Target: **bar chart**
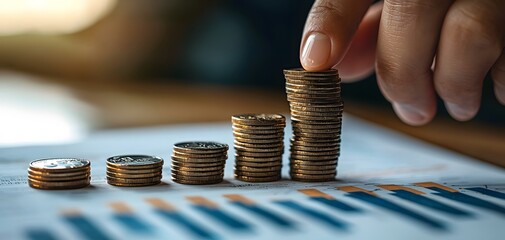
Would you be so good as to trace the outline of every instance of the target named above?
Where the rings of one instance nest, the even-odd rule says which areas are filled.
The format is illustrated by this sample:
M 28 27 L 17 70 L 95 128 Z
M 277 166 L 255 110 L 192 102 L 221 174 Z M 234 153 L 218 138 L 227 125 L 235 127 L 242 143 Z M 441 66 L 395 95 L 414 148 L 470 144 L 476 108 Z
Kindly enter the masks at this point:
M 64 208 L 54 214 L 61 220 L 62 226 L 68 228 L 77 239 L 126 239 L 140 237 L 154 239 L 175 236 L 187 239 L 227 239 L 239 237 L 270 237 L 274 235 L 264 235 L 264 227 L 280 234 L 296 233 L 301 236 L 321 236 L 322 231 L 326 231 L 327 235 L 336 234 L 351 236 L 361 228 L 360 223 L 350 216 L 365 218 L 380 213 L 397 220 L 393 221 L 374 222 L 382 227 L 400 222 L 427 233 L 444 235 L 454 230 L 460 220 L 476 224 L 484 219 L 489 218 L 503 225 L 505 221 L 503 192 L 483 187 L 456 188 L 433 182 L 420 182 L 407 185 L 384 184 L 355 186 L 351 185 L 319 188 L 301 188 L 280 196 L 259 193 L 261 197 L 244 190 L 240 193 L 212 194 L 208 197 L 201 195 L 182 195 L 172 201 L 169 196 L 165 197 L 156 196 L 139 198 L 131 203 L 127 200 L 120 200 L 102 203 L 110 212 L 109 223 L 98 224 L 93 206 L 85 206 L 81 208 Z M 50 231 L 42 225 L 24 228 L 24 236 L 28 239 L 60 239 L 58 231 Z M 120 226 L 122 235 L 112 234 L 108 232 L 112 225 Z M 134 208 L 142 204 L 140 212 Z

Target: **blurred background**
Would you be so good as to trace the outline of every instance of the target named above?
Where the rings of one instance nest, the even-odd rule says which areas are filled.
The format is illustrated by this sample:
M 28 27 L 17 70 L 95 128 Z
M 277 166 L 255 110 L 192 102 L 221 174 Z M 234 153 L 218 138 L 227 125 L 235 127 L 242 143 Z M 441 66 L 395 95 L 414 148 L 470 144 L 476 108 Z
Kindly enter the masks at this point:
M 313 1 L 299 0 L 142 0 L 0 0 L 0 147 L 42 144 L 53 144 L 78 141 L 91 132 L 103 129 L 195 122 L 228 121 L 232 114 L 248 112 L 289 112 L 281 69 L 299 66 L 298 54 L 301 35 L 305 19 Z M 436 120 L 424 127 L 409 127 L 396 118 L 390 106 L 379 92 L 374 75 L 363 81 L 344 85 L 343 92 L 347 112 L 448 148 L 500 165 L 505 166 L 505 109 L 494 98 L 490 78 L 485 81 L 482 109 L 474 120 L 463 123 L 452 120 L 440 103 Z

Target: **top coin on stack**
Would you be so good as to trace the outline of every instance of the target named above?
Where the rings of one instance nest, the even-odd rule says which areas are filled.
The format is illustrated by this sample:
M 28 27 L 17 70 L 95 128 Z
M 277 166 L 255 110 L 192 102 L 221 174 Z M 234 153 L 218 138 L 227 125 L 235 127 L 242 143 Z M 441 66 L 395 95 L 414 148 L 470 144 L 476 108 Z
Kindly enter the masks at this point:
M 343 102 L 340 95 L 341 92 L 340 81 L 337 70 L 331 70 L 319 72 L 309 72 L 302 69 L 292 69 L 290 70 L 284 70 L 287 96 L 290 106 L 293 131 L 290 148 L 290 175 L 293 180 L 314 182 L 317 181 L 330 181 L 335 179 L 338 160 L 340 153 L 340 141 L 343 106 Z
M 196 141 L 192 142 L 183 142 L 174 144 L 173 151 L 171 169 L 171 176 L 173 181 L 178 183 L 195 185 L 214 184 L 219 183 L 223 181 L 225 164 L 228 156 L 227 153 L 229 146 L 225 144 L 215 142 Z
M 159 157 L 146 155 L 121 155 L 108 158 L 106 161 L 106 166 L 107 170 L 106 175 L 108 184 L 116 186 L 127 187 L 135 187 L 155 185 L 161 183 L 162 175 L 163 159 Z
M 232 116 L 233 131 L 234 137 L 235 159 L 235 178 L 242 181 L 253 182 L 266 182 L 281 180 L 282 157 L 284 150 L 284 139 L 285 117 L 279 114 L 242 114 Z
M 51 158 L 49 159 L 44 159 L 32 161 L 29 166 L 28 171 L 28 183 L 32 188 L 53 190 L 60 189 L 73 189 L 87 187 L 90 183 L 90 161 L 88 160 L 71 158 Z

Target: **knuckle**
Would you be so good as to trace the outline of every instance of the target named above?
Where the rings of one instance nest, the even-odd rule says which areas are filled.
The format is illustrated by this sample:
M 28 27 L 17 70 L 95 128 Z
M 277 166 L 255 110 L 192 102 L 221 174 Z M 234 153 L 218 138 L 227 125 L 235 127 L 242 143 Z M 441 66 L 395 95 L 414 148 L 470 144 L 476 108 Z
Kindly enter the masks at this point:
M 329 15 L 333 16 L 342 17 L 343 15 L 342 8 L 338 5 L 337 1 L 326 1 L 322 0 L 324 1 L 316 1 L 312 8 L 310 12 L 310 16 L 318 18 L 321 18 Z
M 501 51 L 503 47 L 503 30 L 501 26 L 500 19 L 492 12 L 495 11 L 482 6 L 475 8 L 465 7 L 461 7 L 454 10 L 453 14 L 451 14 L 448 21 L 449 27 L 454 29 L 453 31 L 455 34 L 454 38 L 465 41 L 471 41 L 478 48 L 484 50 L 489 50 L 495 52 Z

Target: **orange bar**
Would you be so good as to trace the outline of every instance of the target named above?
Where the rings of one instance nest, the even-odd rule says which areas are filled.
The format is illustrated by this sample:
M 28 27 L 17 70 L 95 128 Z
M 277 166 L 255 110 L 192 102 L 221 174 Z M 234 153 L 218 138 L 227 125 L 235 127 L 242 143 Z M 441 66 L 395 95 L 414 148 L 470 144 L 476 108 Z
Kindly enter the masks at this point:
M 298 191 L 310 197 L 320 197 L 328 199 L 334 199 L 333 197 L 327 194 L 316 189 L 299 189 Z
M 337 187 L 337 189 L 342 191 L 351 193 L 352 192 L 362 192 L 375 196 L 377 196 L 377 194 L 373 192 L 369 191 L 368 190 L 353 186 L 345 186 L 341 187 Z
M 185 198 L 194 204 L 197 205 L 205 206 L 211 208 L 217 208 L 218 206 L 217 204 L 203 197 L 199 196 L 189 196 Z
M 77 209 L 63 209 L 62 211 L 61 209 L 61 214 L 67 216 L 76 216 L 81 215 L 81 212 Z
M 377 186 L 391 191 L 398 190 L 402 190 L 406 191 L 419 195 L 425 194 L 425 193 L 414 189 L 402 186 L 401 186 L 390 184 L 386 185 L 377 185 Z
M 255 204 L 254 201 L 241 195 L 237 194 L 225 194 L 224 197 L 236 202 L 238 202 L 249 205 L 253 205 Z
M 115 212 L 122 213 L 133 213 L 133 210 L 126 204 L 122 202 L 112 202 L 108 204 Z
M 153 206 L 157 208 L 169 211 L 175 211 L 175 207 L 170 204 L 167 202 L 161 199 L 157 198 L 148 198 L 144 200 Z
M 434 187 L 438 188 L 451 192 L 459 192 L 456 190 L 451 188 L 437 183 L 431 182 L 419 182 L 414 184 L 421 187 L 427 187 L 425 188 Z

